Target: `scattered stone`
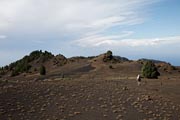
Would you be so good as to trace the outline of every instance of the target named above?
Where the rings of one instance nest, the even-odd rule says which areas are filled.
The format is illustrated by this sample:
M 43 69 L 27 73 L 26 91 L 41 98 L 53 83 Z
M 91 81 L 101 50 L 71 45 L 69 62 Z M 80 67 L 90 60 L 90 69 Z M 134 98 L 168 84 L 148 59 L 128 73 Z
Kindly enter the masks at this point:
M 75 115 L 71 114 L 68 114 L 69 117 L 73 117 Z
M 76 97 L 76 94 L 72 94 L 72 97 Z
M 108 105 L 102 105 L 99 107 L 104 108 L 108 107 L 106 106 Z
M 149 101 L 153 99 L 148 95 L 147 95 L 143 98 L 147 101 Z
M 124 91 L 129 89 L 127 87 L 126 85 L 124 88 L 123 86 L 123 89 Z
M 148 114 L 152 114 L 154 112 L 150 111 L 149 110 Z
M 117 110 L 113 110 L 113 113 L 117 113 L 118 111 Z
M 45 111 L 45 109 L 43 108 L 41 108 L 41 111 Z
M 80 112 L 74 112 L 74 115 L 78 115 L 82 113 Z
M 95 108 L 92 106 L 89 108 L 93 110 Z
M 103 101 L 103 98 L 101 97 L 100 96 L 98 100 L 100 101 Z
M 115 118 L 118 120 L 124 116 L 120 114 Z
M 110 107 L 112 108 L 112 109 L 117 107 L 118 106 L 114 105 Z

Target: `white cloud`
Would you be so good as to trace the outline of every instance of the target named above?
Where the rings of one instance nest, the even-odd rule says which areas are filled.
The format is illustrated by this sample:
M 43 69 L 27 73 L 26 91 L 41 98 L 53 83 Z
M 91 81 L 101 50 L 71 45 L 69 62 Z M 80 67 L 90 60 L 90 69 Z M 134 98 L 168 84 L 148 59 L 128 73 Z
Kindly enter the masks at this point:
M 150 4 L 158 0 L 150 0 L 152 1 L 146 0 L 115 0 L 113 1 L 101 0 L 52 0 L 12 0 L 0 0 L 0 30 L 19 29 L 29 29 L 31 28 L 37 30 L 37 29 L 56 30 L 60 32 L 68 32 L 75 31 L 91 32 L 95 30 L 102 30 L 118 25 L 129 25 L 142 23 L 144 21 L 143 16 L 139 15 L 140 9 L 146 5 Z
M 161 46 L 167 44 L 175 44 L 180 43 L 180 36 L 172 36 L 168 37 L 156 38 L 152 38 L 136 39 L 125 39 L 118 42 L 120 44 L 118 45 L 122 45 L 124 44 L 128 46 L 137 47 L 152 46 Z
M 128 32 L 126 33 L 121 35 L 107 36 L 100 36 L 100 35 L 88 37 L 83 38 L 79 40 L 75 40 L 75 42 L 72 42 L 82 47 L 97 47 L 104 46 L 119 47 L 123 46 L 136 47 L 155 46 L 160 46 L 166 44 L 180 44 L 180 36 L 165 37 L 159 38 L 151 38 L 135 39 L 124 39 L 124 37 L 128 37 L 127 36 L 132 34 L 132 32 Z
M 127 37 L 134 33 L 133 31 L 124 31 L 119 35 L 115 35 L 105 36 L 97 34 L 93 35 L 87 36 L 78 40 L 75 40 L 71 43 L 75 44 L 74 43 L 82 47 L 92 47 L 104 45 L 114 45 L 112 44 L 116 45 L 117 43 L 117 39 L 121 39 L 122 38 Z

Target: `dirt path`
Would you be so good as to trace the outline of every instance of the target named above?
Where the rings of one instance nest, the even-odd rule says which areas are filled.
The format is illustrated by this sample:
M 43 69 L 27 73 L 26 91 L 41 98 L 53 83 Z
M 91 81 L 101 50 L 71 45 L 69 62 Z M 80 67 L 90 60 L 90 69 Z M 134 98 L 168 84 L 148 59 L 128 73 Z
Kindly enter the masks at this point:
M 20 83 L 9 83 L 5 86 L 1 87 L 0 96 L 0 120 L 12 119 L 13 120 L 78 120 L 162 120 L 160 119 L 169 120 L 176 120 L 180 119 L 180 105 L 174 103 L 170 98 L 166 98 L 158 92 L 142 87 L 138 88 L 135 81 L 129 80 L 68 80 L 64 81 L 62 80 L 55 82 L 34 82 L 26 83 L 28 82 Z

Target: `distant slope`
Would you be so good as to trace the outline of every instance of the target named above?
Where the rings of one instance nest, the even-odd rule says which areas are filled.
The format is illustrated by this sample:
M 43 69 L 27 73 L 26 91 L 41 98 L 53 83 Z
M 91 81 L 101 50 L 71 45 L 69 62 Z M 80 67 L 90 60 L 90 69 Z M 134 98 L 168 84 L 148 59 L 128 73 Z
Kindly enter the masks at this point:
M 157 60 L 144 58 L 142 58 L 137 61 L 151 61 L 155 63 L 166 63 L 168 62 Z
M 121 62 L 130 61 L 128 58 L 119 56 L 113 56 L 114 58 L 121 61 Z

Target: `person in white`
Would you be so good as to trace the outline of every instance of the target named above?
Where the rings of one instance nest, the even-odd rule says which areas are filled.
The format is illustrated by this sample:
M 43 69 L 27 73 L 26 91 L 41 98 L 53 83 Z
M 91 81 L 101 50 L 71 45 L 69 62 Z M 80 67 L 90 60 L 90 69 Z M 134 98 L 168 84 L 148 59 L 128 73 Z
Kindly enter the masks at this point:
M 138 86 L 142 85 L 141 84 L 141 78 L 139 74 L 138 73 L 137 80 L 136 78 Z

